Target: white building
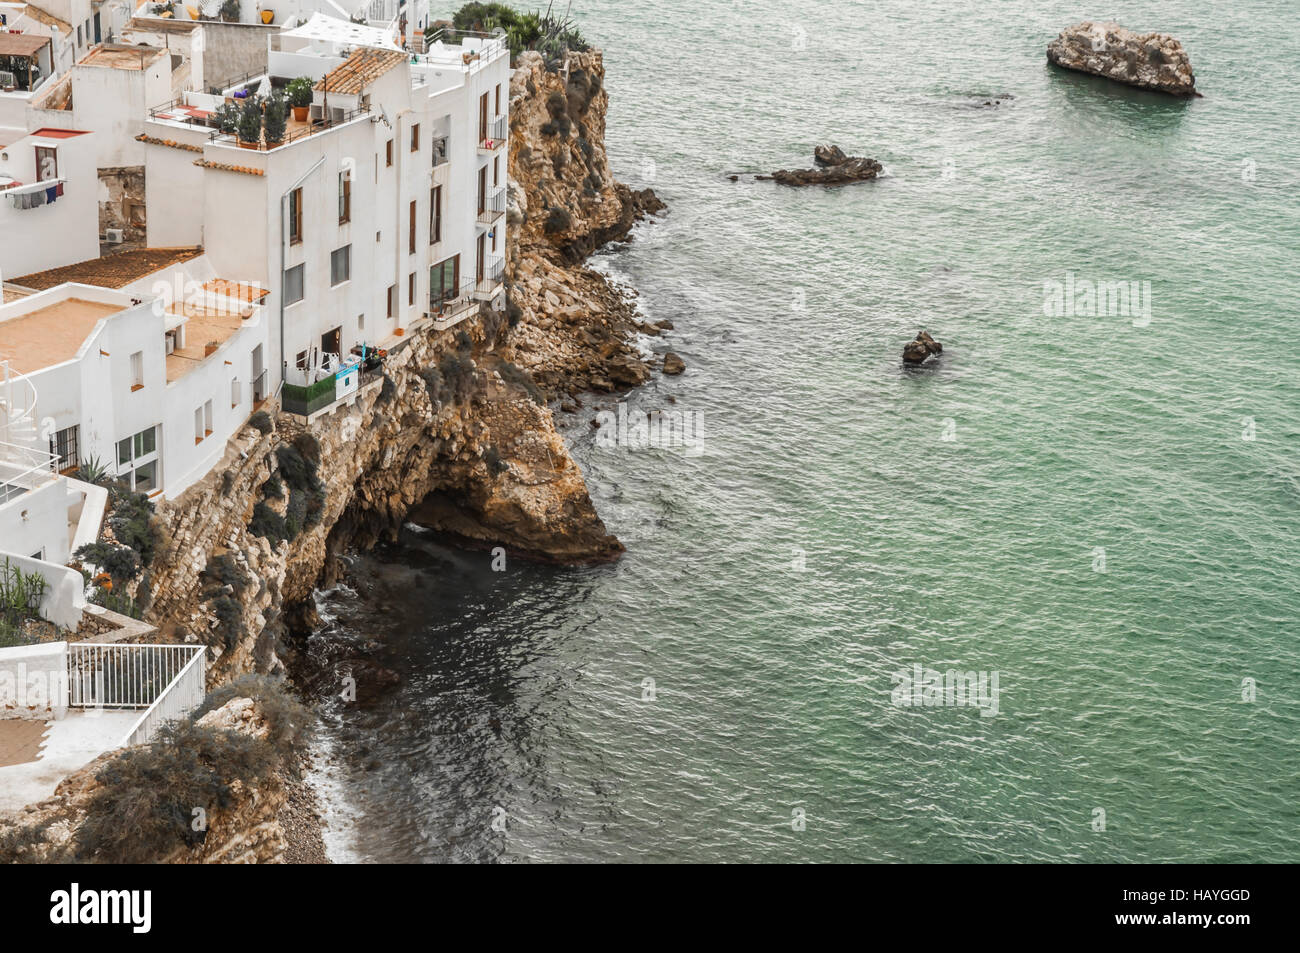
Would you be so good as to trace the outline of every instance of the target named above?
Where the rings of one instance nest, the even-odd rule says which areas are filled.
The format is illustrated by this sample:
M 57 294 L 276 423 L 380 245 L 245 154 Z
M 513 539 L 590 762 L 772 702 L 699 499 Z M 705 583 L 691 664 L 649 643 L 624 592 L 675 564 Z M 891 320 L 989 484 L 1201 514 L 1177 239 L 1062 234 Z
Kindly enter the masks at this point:
M 96 257 L 99 250 L 97 187 L 93 134 L 77 130 L 43 128 L 0 148 L 0 280 Z
M 412 55 L 397 49 L 388 32 L 317 15 L 302 27 L 280 32 L 271 43 L 268 73 L 218 97 L 191 93 L 170 112 L 155 113 L 145 126 L 150 246 L 201 245 L 218 272 L 250 277 L 271 291 L 266 303 L 279 327 L 279 340 L 272 340 L 271 367 L 279 369 L 292 390 L 330 376 L 358 345 L 385 346 L 425 323 L 448 327 L 481 301 L 504 309 L 503 274 L 509 55 L 502 38 L 468 37 Z M 221 133 L 194 110 L 212 112 L 223 102 L 283 85 L 301 75 L 314 80 L 313 104 L 305 121 L 292 120 L 282 144 L 240 144 L 235 135 Z

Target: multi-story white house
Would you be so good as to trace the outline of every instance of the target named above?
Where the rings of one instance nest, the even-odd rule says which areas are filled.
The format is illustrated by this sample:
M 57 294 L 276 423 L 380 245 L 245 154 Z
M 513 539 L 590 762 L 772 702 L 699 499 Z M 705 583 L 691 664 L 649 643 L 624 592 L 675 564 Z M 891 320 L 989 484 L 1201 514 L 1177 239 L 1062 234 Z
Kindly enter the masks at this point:
M 377 28 L 316 14 L 267 32 L 266 70 L 220 92 L 177 91 L 177 82 L 192 82 L 205 44 L 188 41 L 187 54 L 97 45 L 65 77 L 72 108 L 43 110 L 28 104 L 28 119 L 66 113 L 0 152 L 0 171 L 28 191 L 65 187 L 52 208 L 0 196 L 0 275 L 6 283 L 0 306 L 0 353 L 5 383 L 0 402 L 0 551 L 38 562 L 61 588 L 73 585 L 57 566 L 98 530 L 90 487 L 71 478 L 78 466 L 95 460 L 130 489 L 172 499 L 217 467 L 235 436 L 261 402 L 279 397 L 281 410 L 313 419 L 356 393 L 364 359 L 424 328 L 446 330 L 484 306 L 503 310 L 510 52 L 502 36 L 438 36 L 416 54 L 400 47 L 398 21 Z M 105 162 L 144 165 L 147 248 L 95 259 L 96 210 L 88 198 Z M 312 104 L 290 121 L 282 142 L 242 142 L 215 122 L 219 107 L 268 93 L 304 76 L 312 88 Z M 57 157 L 58 183 L 40 176 L 41 158 Z M 72 126 L 87 109 L 94 132 Z M 59 208 L 77 221 L 55 221 Z
M 509 58 L 504 38 L 464 36 L 451 43 L 435 42 L 421 55 L 397 49 L 389 32 L 317 15 L 301 27 L 286 30 L 272 38 L 267 72 L 218 97 L 192 92 L 146 121 L 149 245 L 201 245 L 219 273 L 245 276 L 269 289 L 266 304 L 280 333 L 271 346 L 271 365 L 290 387 L 291 406 L 301 388 L 332 377 L 360 345 L 384 346 L 425 322 L 446 328 L 480 302 L 504 309 L 503 265 Z M 214 112 L 222 102 L 271 91 L 302 75 L 314 81 L 313 102 L 305 119 L 291 121 L 283 143 L 240 143 L 235 134 L 223 134 L 194 112 Z

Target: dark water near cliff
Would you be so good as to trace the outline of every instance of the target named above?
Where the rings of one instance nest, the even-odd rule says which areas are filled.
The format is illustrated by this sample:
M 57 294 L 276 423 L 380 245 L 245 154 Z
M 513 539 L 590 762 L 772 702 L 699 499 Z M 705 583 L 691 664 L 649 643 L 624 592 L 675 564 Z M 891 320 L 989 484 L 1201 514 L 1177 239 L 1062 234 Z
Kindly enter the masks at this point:
M 503 860 L 1297 861 L 1300 853 L 1296 632 L 1300 606 L 1300 341 L 1296 329 L 1300 94 L 1276 70 L 1300 60 L 1295 10 L 1283 2 L 1112 4 L 1107 11 L 1132 28 L 1171 31 L 1189 48 L 1206 99 L 1180 103 L 1048 69 L 1043 47 L 1080 10 L 1070 3 L 609 3 L 576 4 L 583 30 L 606 48 L 614 172 L 633 186 L 653 185 L 672 206 L 668 218 L 598 262 L 639 289 L 645 316 L 677 324 L 665 341 L 690 367 L 629 397 L 633 407 L 703 413 L 704 453 L 597 448 L 583 419 L 572 436 L 601 513 L 630 549 L 620 564 L 588 569 L 490 568 L 490 556 L 445 550 L 415 533 L 356 562 L 357 590 L 324 594 L 328 639 L 372 640 L 405 683 L 375 704 L 329 708 L 321 762 L 336 859 Z M 885 162 L 887 179 L 834 192 L 725 181 L 724 170 L 802 166 L 814 143 L 829 139 Z M 999 673 L 998 713 L 893 705 L 894 676 L 914 666 Z M 1150 283 L 1150 315 L 1044 316 L 1044 282 L 1080 279 Z M 924 325 L 948 345 L 941 365 L 920 375 L 899 369 L 900 345 Z M 1003 91 L 1016 97 L 992 109 L 978 104 Z

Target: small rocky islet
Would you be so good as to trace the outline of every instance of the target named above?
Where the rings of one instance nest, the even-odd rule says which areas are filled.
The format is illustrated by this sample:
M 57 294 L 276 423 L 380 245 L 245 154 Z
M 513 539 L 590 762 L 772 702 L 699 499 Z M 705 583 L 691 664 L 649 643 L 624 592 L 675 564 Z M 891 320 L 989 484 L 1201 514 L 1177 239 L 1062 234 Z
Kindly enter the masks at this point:
M 1099 76 L 1128 85 L 1181 97 L 1199 97 L 1190 60 L 1181 43 L 1170 35 L 1162 33 L 1137 34 L 1113 22 L 1086 21 L 1064 29 L 1047 47 L 1047 59 L 1053 64 L 1060 67 Z

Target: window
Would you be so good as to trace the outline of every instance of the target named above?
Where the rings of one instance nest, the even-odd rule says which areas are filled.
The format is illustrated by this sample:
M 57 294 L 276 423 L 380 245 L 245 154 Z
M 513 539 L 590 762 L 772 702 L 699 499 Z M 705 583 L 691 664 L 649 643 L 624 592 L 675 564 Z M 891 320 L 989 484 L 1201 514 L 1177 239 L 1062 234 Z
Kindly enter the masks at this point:
M 418 123 L 412 126 L 411 135 L 411 141 L 410 152 L 418 152 L 420 147 L 420 126 Z
M 397 286 L 393 285 L 388 288 L 387 295 L 387 317 L 391 319 L 396 316 Z
M 479 169 L 478 182 L 478 192 L 477 211 L 480 215 L 486 212 L 487 172 L 487 167 L 485 166 Z
M 448 142 L 448 137 L 442 137 L 433 139 L 431 143 L 432 161 L 432 165 L 435 167 L 447 162 Z
M 142 352 L 135 352 L 130 355 L 131 390 L 134 392 L 143 388 L 144 384 L 143 357 Z
M 50 453 L 58 457 L 58 468 L 61 472 L 76 468 L 80 465 L 79 452 L 79 427 L 75 425 L 56 432 L 49 440 Z
M 358 331 L 363 332 L 365 328 L 365 317 L 364 313 L 358 315 Z
M 82 29 L 79 24 L 76 29 L 76 43 L 78 47 L 83 46 L 83 36 Z
M 496 186 L 500 185 L 499 172 L 500 156 L 494 156 L 493 161 L 493 185 Z
M 194 437 L 196 445 L 202 442 L 205 436 L 204 429 L 204 411 L 202 406 L 195 408 L 194 417 Z
M 490 244 L 491 251 L 496 252 L 497 248 L 497 230 L 494 226 L 489 232 Z
M 501 113 L 501 84 L 497 84 L 495 88 L 495 104 L 494 113 L 499 116 Z
M 416 294 L 416 275 L 413 271 L 409 276 L 408 281 L 408 304 L 414 307 Z
M 286 270 L 284 285 L 284 299 L 287 306 L 301 301 L 304 296 L 304 265 L 300 264 Z
M 480 143 L 488 138 L 488 93 L 484 92 L 480 97 L 479 110 L 479 137 Z
M 350 256 L 351 248 L 350 244 L 331 252 L 331 286 L 336 286 L 350 279 Z
M 205 437 L 211 435 L 213 431 L 213 405 L 211 400 L 206 400 L 204 406 L 204 415 Z
M 127 486 L 139 492 L 149 492 L 158 486 L 156 454 L 156 427 L 151 427 L 117 442 L 118 476 Z
M 431 305 L 435 310 L 440 308 L 443 302 L 456 296 L 459 277 L 459 255 L 445 260 L 430 269 L 430 295 Z
M 409 246 L 408 251 L 413 255 L 416 251 L 416 240 L 417 204 L 415 200 L 411 200 L 409 207 Z
M 348 172 L 340 172 L 338 179 L 338 204 L 339 224 L 344 224 L 350 221 L 351 181 Z
M 442 192 L 442 186 L 437 186 L 431 189 L 430 214 L 430 244 L 441 242 Z
M 58 178 L 58 172 L 57 149 L 53 147 L 41 146 L 35 146 L 36 168 L 36 181 L 42 181 Z
M 289 196 L 289 214 L 290 244 L 301 243 L 303 236 L 303 203 L 302 188 L 293 189 Z
M 389 139 L 386 144 L 386 166 L 391 167 L 393 164 L 393 140 Z
M 231 409 L 238 408 L 241 398 L 241 386 L 240 382 L 237 378 L 233 378 L 231 382 Z
M 300 370 L 306 370 L 308 366 L 308 351 L 304 350 L 297 353 L 296 358 L 296 368 Z

